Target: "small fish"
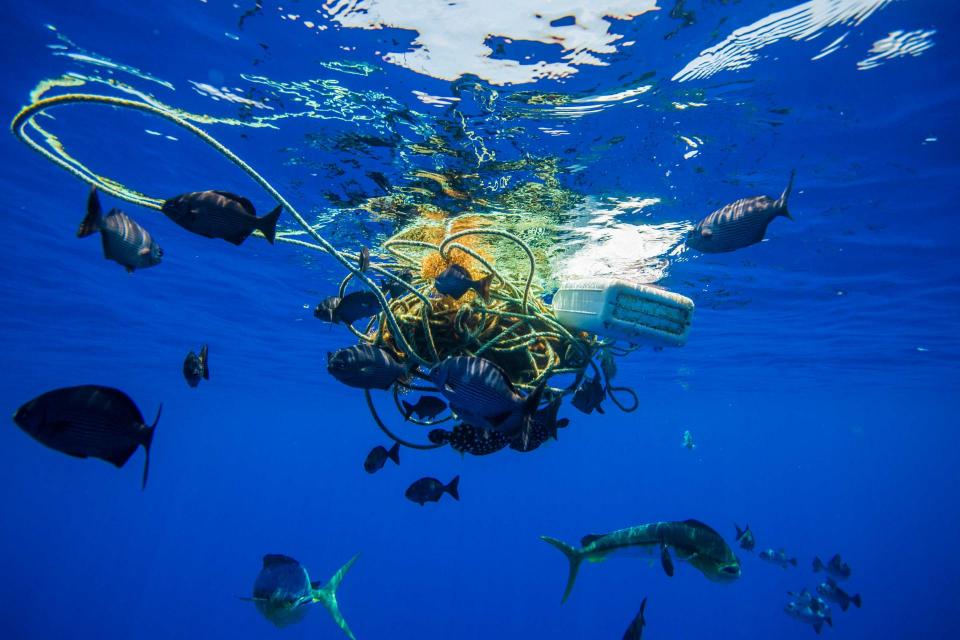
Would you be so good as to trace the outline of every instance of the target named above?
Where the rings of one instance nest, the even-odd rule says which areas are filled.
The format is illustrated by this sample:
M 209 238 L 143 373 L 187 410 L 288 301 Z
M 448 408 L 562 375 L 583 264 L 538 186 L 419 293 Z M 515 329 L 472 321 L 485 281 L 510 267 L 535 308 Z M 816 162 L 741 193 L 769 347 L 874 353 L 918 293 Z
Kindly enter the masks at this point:
M 365 272 L 369 268 L 370 264 L 370 253 L 369 248 L 365 246 L 361 248 L 358 258 L 358 268 L 360 272 Z
M 336 306 L 333 312 L 334 321 L 349 325 L 351 325 L 358 320 L 371 317 L 380 312 L 381 308 L 377 298 L 371 291 L 357 291 L 348 294 L 342 298 Z
M 96 187 L 92 187 L 88 197 L 87 212 L 77 232 L 77 238 L 83 238 L 99 231 L 101 236 L 104 257 L 117 262 L 125 267 L 128 273 L 132 273 L 135 269 L 151 267 L 160 263 L 164 252 L 147 231 L 134 220 L 118 209 L 112 209 L 103 217 Z
M 405 401 L 401 401 L 404 408 L 404 416 L 405 420 L 409 420 L 410 416 L 414 414 L 421 420 L 431 420 L 447 409 L 447 406 L 445 402 L 433 396 L 421 396 L 415 405 Z
M 490 290 L 493 274 L 488 275 L 478 280 L 473 280 L 467 270 L 463 267 L 455 263 L 449 265 L 435 280 L 434 286 L 439 293 L 458 299 L 462 297 L 468 290 L 473 289 L 485 300 L 489 300 Z
M 189 386 L 193 388 L 198 386 L 202 378 L 209 381 L 208 354 L 208 345 L 203 344 L 198 355 L 191 350 L 186 357 L 183 366 L 183 374 Z
M 277 221 L 282 211 L 282 204 L 266 215 L 258 218 L 254 206 L 247 198 L 225 191 L 209 190 L 209 191 L 186 193 L 167 200 L 162 206 L 162 212 L 178 225 L 192 232 L 205 237 L 223 239 L 238 246 L 257 229 L 262 233 L 270 244 L 274 243 Z
M 828 577 L 825 581 L 817 586 L 817 593 L 827 600 L 834 602 L 839 605 L 842 611 L 847 611 L 851 603 L 860 609 L 862 603 L 860 594 L 856 594 L 852 596 L 846 593 L 832 578 Z
M 849 578 L 852 572 L 850 566 L 842 560 L 840 554 L 835 554 L 826 565 L 817 557 L 815 557 L 812 564 L 814 573 L 824 570 L 827 574 L 836 579 L 840 580 Z
M 314 316 L 323 321 L 330 323 L 336 323 L 337 321 L 336 310 L 341 301 L 341 298 L 337 296 L 332 296 L 325 299 L 319 303 L 314 310 Z
M 149 469 L 150 449 L 157 424 L 162 410 L 161 406 L 152 425 L 146 425 L 142 414 L 131 398 L 118 389 L 96 385 L 84 385 L 57 389 L 44 393 L 21 406 L 13 416 L 14 422 L 29 435 L 46 446 L 71 456 L 80 458 L 95 457 L 110 462 L 118 468 L 123 467 L 139 446 L 143 446 L 146 454 L 142 479 L 142 489 L 146 487 Z
M 388 194 L 390 190 L 390 183 L 384 174 L 380 172 L 369 171 L 364 174 L 369 178 L 379 187 Z
M 535 450 L 550 438 L 557 439 L 557 428 L 564 428 L 569 424 L 569 420 L 565 418 L 557 420 L 557 414 L 561 403 L 557 400 L 546 407 L 535 412 L 531 419 L 529 428 L 526 433 L 512 439 L 509 448 L 521 452 L 527 452 Z
M 686 430 L 683 435 L 683 441 L 682 445 L 689 450 L 692 450 L 696 448 L 696 445 L 690 431 Z
M 739 543 L 740 548 L 751 552 L 755 547 L 756 543 L 753 532 L 751 530 L 749 524 L 742 530 L 735 522 L 736 535 L 736 539 Z
M 311 582 L 308 573 L 298 561 L 288 556 L 277 554 L 269 554 L 264 556 L 261 570 L 254 583 L 252 597 L 240 599 L 253 602 L 260 613 L 279 629 L 301 621 L 309 610 L 308 605 L 320 602 L 327 608 L 334 621 L 351 640 L 356 640 L 340 611 L 336 593 L 346 573 L 357 560 L 358 555 L 352 558 L 323 586 L 318 582 Z
M 812 626 L 817 634 L 821 633 L 824 622 L 832 627 L 832 619 L 829 605 L 821 598 L 812 595 L 808 590 L 804 589 L 798 594 L 789 594 L 796 599 L 785 606 L 784 611 L 792 617 Z
M 327 370 L 335 379 L 349 386 L 364 389 L 390 389 L 395 382 L 408 374 L 408 369 L 396 361 L 392 355 L 382 348 L 364 343 L 337 350 L 332 354 L 328 352 Z
M 604 410 L 600 406 L 606 395 L 603 384 L 597 375 L 591 378 L 583 380 L 574 393 L 572 401 L 572 405 L 583 413 L 589 414 L 596 410 L 599 414 L 604 414 Z
M 400 443 L 395 443 L 389 451 L 383 446 L 378 446 L 372 449 L 367 456 L 363 465 L 366 472 L 372 474 L 380 470 L 384 465 L 388 458 L 393 461 L 396 465 L 400 465 L 399 452 Z
M 453 449 L 461 453 L 466 453 L 477 456 L 487 455 L 502 450 L 510 444 L 511 438 L 499 432 L 480 428 L 465 424 L 458 424 L 450 431 L 439 429 L 430 430 L 428 438 L 433 444 L 448 444 Z
M 418 480 L 411 484 L 406 490 L 405 495 L 408 499 L 422 506 L 427 502 L 438 502 L 445 493 L 449 493 L 455 500 L 459 501 L 459 492 L 458 488 L 460 476 L 458 475 L 453 478 L 448 485 L 444 485 L 441 481 L 431 477 L 425 477 Z
M 762 196 L 740 199 L 712 213 L 698 223 L 687 235 L 685 244 L 703 253 L 718 253 L 734 251 L 759 242 L 764 238 L 768 225 L 776 218 L 780 216 L 793 220 L 787 208 L 787 202 L 792 188 L 795 172 L 792 172 L 787 186 L 780 198 L 776 200 L 766 196 Z
M 638 612 L 627 629 L 622 640 L 641 640 L 644 628 L 646 624 L 644 615 L 647 599 L 645 596 L 642 601 Z
M 389 295 L 393 298 L 398 298 L 410 292 L 408 288 L 390 278 L 385 278 L 380 284 L 380 288 L 385 295 Z M 394 274 L 407 284 L 412 284 L 414 275 L 409 269 L 405 269 L 395 274 Z
M 797 566 L 797 558 L 788 558 L 786 551 L 782 548 L 777 550 L 769 549 L 763 550 L 757 555 L 760 559 L 770 563 L 775 564 L 785 569 L 789 566 Z

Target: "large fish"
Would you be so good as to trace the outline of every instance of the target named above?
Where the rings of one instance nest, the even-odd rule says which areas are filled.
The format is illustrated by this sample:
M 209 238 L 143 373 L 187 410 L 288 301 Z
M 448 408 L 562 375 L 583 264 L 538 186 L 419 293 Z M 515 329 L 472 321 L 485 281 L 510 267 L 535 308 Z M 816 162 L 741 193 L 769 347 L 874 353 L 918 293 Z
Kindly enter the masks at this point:
M 127 462 L 140 445 L 146 452 L 141 488 L 146 486 L 149 471 L 150 449 L 162 407 L 151 426 L 146 425 L 142 414 L 132 399 L 120 390 L 98 385 L 83 385 L 56 389 L 45 393 L 22 405 L 12 417 L 18 426 L 35 439 L 48 447 L 74 457 L 82 458 L 93 457 L 105 460 L 120 468 Z
M 717 532 L 702 522 L 690 519 L 685 521 L 659 522 L 623 529 L 606 534 L 589 534 L 581 540 L 581 548 L 577 549 L 557 539 L 545 536 L 540 538 L 562 551 L 570 563 L 568 580 L 562 601 L 566 601 L 573 587 L 582 560 L 598 562 L 615 552 L 641 549 L 652 552 L 659 548 L 662 567 L 668 576 L 673 576 L 674 568 L 670 553 L 671 548 L 679 559 L 684 560 L 696 568 L 708 579 L 719 582 L 732 582 L 740 577 L 740 564 L 732 550 Z
M 349 347 L 340 349 L 333 353 L 328 353 L 327 371 L 337 380 L 349 386 L 364 389 L 390 389 L 395 382 L 408 374 L 409 369 L 398 362 L 384 349 L 370 344 L 362 343 Z
M 351 640 L 355 638 L 339 609 L 336 592 L 342 581 L 344 576 L 359 556 L 352 557 L 323 587 L 319 582 L 311 582 L 307 572 L 298 561 L 288 556 L 276 554 L 269 554 L 264 556 L 261 570 L 254 583 L 252 598 L 241 598 L 253 602 L 260 613 L 277 627 L 284 627 L 302 620 L 309 610 L 308 605 L 322 603 L 328 610 L 334 621 Z
M 86 215 L 77 231 L 77 237 L 83 238 L 99 231 L 101 235 L 104 257 L 117 262 L 125 267 L 128 273 L 138 268 L 147 268 L 160 263 L 164 252 L 147 231 L 134 220 L 118 209 L 112 209 L 103 217 L 96 187 L 92 187 L 88 198 Z
M 743 248 L 759 242 L 764 238 L 768 225 L 776 218 L 780 216 L 793 220 L 787 208 L 788 200 L 792 188 L 795 172 L 792 172 L 787 186 L 780 198 L 775 200 L 767 196 L 760 196 L 741 199 L 729 204 L 710 214 L 698 223 L 687 235 L 686 244 L 696 250 L 706 253 L 717 253 L 728 252 Z
M 210 190 L 201 192 L 191 192 L 174 197 L 164 202 L 162 212 L 180 226 L 194 233 L 210 238 L 220 238 L 239 246 L 256 230 L 261 231 L 269 243 L 274 243 L 277 221 L 282 211 L 282 204 L 266 215 L 258 218 L 254 206 L 247 198 L 225 191 Z

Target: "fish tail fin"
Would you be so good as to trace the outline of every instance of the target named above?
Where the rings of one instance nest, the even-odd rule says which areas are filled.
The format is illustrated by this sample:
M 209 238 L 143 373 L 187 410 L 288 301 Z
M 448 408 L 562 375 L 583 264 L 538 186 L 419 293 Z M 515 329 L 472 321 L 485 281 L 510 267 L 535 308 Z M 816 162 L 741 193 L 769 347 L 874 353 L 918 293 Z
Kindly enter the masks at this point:
M 355 637 L 339 609 L 336 593 L 346 573 L 356 561 L 360 554 L 357 554 L 344 565 L 330 579 L 325 586 L 314 591 L 313 598 L 315 602 L 321 602 L 327 609 L 335 622 L 351 640 L 355 640 Z
M 456 500 L 459 501 L 459 486 L 460 476 L 456 475 L 444 489 L 448 493 Z
M 201 365 L 202 375 L 205 380 L 209 380 L 208 353 L 208 345 L 204 344 L 201 348 L 199 356 L 200 361 Z
M 282 212 L 283 206 L 279 204 L 276 208 L 266 215 L 256 220 L 256 228 L 263 233 L 269 243 L 273 245 L 275 238 L 276 226 L 278 219 Z
M 143 445 L 145 449 L 145 460 L 142 478 L 142 490 L 145 490 L 147 484 L 149 472 L 150 454 L 151 447 L 156 428 L 162 413 L 163 404 L 161 403 L 153 423 L 146 431 L 144 438 Z
M 824 568 L 823 564 L 819 557 L 815 557 L 812 563 L 812 567 L 814 572 L 818 572 Z
M 400 465 L 399 449 L 400 451 L 400 443 L 396 441 L 387 453 L 388 456 L 395 464 Z
M 480 296 L 486 301 L 488 301 L 490 297 L 490 289 L 493 278 L 493 273 L 486 276 L 475 282 L 475 287 Z
M 84 238 L 98 231 L 99 226 L 102 215 L 102 209 L 97 192 L 96 186 L 91 188 L 88 198 L 86 213 L 77 232 L 77 238 Z
M 403 414 L 405 420 L 409 420 L 409 419 L 413 412 L 414 406 L 405 400 L 401 402 L 404 408 Z
M 860 594 L 855 594 L 849 598 L 849 601 L 854 604 L 856 608 L 860 609 L 862 603 Z
M 567 544 L 557 539 L 546 536 L 541 536 L 541 539 L 550 544 L 559 550 L 565 555 L 569 562 L 569 570 L 568 579 L 561 603 L 562 604 L 567 600 L 572 590 L 583 556 L 578 550 Z
M 794 180 L 796 172 L 795 168 L 791 173 L 788 184 L 777 202 L 778 215 L 781 215 L 791 220 L 794 220 L 793 216 L 789 213 L 787 206 L 789 197 L 792 190 Z

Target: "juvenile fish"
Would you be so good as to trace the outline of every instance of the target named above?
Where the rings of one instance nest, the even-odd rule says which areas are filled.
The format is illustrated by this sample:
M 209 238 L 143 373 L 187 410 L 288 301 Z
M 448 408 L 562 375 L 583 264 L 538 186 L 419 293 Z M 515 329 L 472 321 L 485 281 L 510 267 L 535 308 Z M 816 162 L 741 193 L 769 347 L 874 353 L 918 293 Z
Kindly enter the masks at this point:
M 405 492 L 405 496 L 410 500 L 422 506 L 427 502 L 438 502 L 445 492 L 459 502 L 459 493 L 458 488 L 460 476 L 453 477 L 449 484 L 445 485 L 437 479 L 430 477 L 425 477 L 418 480 L 411 484 Z
M 490 288 L 493 277 L 493 273 L 476 280 L 471 278 L 469 272 L 463 267 L 455 263 L 449 265 L 435 280 L 434 286 L 439 293 L 459 299 L 471 289 L 475 290 L 484 300 L 489 300 Z
M 164 252 L 147 231 L 134 220 L 118 209 L 112 209 L 103 217 L 96 187 L 92 187 L 88 197 L 86 214 L 77 232 L 77 238 L 83 238 L 99 231 L 101 236 L 104 257 L 123 265 L 129 274 L 138 268 L 145 268 L 160 264 Z
M 779 550 L 767 549 L 762 551 L 757 555 L 760 559 L 770 563 L 775 564 L 785 569 L 789 566 L 797 566 L 797 559 L 788 557 L 786 552 L 783 548 L 777 549 Z
M 349 386 L 364 389 L 378 389 L 387 390 L 399 379 L 408 375 L 408 369 L 395 360 L 391 354 L 382 348 L 363 343 L 338 350 L 332 354 L 328 352 L 327 370 L 337 380 Z
M 118 468 L 123 467 L 139 446 L 143 446 L 146 454 L 142 479 L 142 489 L 146 486 L 149 471 L 150 449 L 157 424 L 162 410 L 161 406 L 152 425 L 146 425 L 139 409 L 130 397 L 118 389 L 96 385 L 84 385 L 57 389 L 44 393 L 21 406 L 13 416 L 14 422 L 29 435 L 46 446 L 71 456 L 80 458 L 95 457 L 109 462 Z
M 604 414 L 604 411 L 600 405 L 605 398 L 605 392 L 604 387 L 597 375 L 593 377 L 583 380 L 574 393 L 572 400 L 572 405 L 583 413 L 590 414 L 595 410 L 600 414 Z
M 383 446 L 378 446 L 372 449 L 367 456 L 363 465 L 366 472 L 372 474 L 380 470 L 384 465 L 388 458 L 393 461 L 396 465 L 400 465 L 399 452 L 400 443 L 395 443 L 389 451 Z
M 298 561 L 288 556 L 277 554 L 268 554 L 263 557 L 262 567 L 254 583 L 252 597 L 240 599 L 253 602 L 260 613 L 279 629 L 301 621 L 309 610 L 309 605 L 319 602 L 325 606 L 338 626 L 352 640 L 356 639 L 338 608 L 337 591 L 347 571 L 352 567 L 358 556 L 354 556 L 323 586 L 318 582 L 311 582 L 307 572 Z
M 405 401 L 401 401 L 404 408 L 404 416 L 405 420 L 409 420 L 410 416 L 414 414 L 421 420 L 431 420 L 447 409 L 446 403 L 438 398 L 431 396 L 421 396 L 415 405 Z
M 371 291 L 357 291 L 346 295 L 337 304 L 333 312 L 333 317 L 335 322 L 351 325 L 358 320 L 371 317 L 382 311 L 376 296 Z
M 167 200 L 162 206 L 162 212 L 178 225 L 192 232 L 205 237 L 222 239 L 239 246 L 256 230 L 260 231 L 272 245 L 274 241 L 277 221 L 282 211 L 282 205 L 279 205 L 267 215 L 258 218 L 253 204 L 246 198 L 226 191 L 211 190 L 207 191 L 186 193 Z
M 433 444 L 447 444 L 453 449 L 461 453 L 466 453 L 477 456 L 487 455 L 502 450 L 510 444 L 511 438 L 499 432 L 483 429 L 465 424 L 458 424 L 450 431 L 439 429 L 430 430 L 428 438 Z
M 780 198 L 775 200 L 767 196 L 760 196 L 740 199 L 712 213 L 698 223 L 687 235 L 686 244 L 694 249 L 704 253 L 717 253 L 728 252 L 743 248 L 759 242 L 764 238 L 768 225 L 776 218 L 780 216 L 793 220 L 787 208 L 787 202 L 792 188 L 795 172 L 792 172 L 787 186 Z
M 835 554 L 826 565 L 817 557 L 815 557 L 812 564 L 814 572 L 824 571 L 829 575 L 836 579 L 841 580 L 849 578 L 852 572 L 850 566 L 844 562 L 839 554 Z
M 743 531 L 735 522 L 736 535 L 736 539 L 739 544 L 740 548 L 751 552 L 755 547 L 756 542 L 753 533 L 750 528 L 749 523 Z
M 197 387 L 202 379 L 209 380 L 208 356 L 208 345 L 203 344 L 198 355 L 191 350 L 186 357 L 183 366 L 183 374 L 189 386 L 193 388 Z
M 860 608 L 862 603 L 860 594 L 856 594 L 852 596 L 846 593 L 832 578 L 828 577 L 825 581 L 817 586 L 817 593 L 827 600 L 834 602 L 840 606 L 842 611 L 847 611 L 851 603 Z
M 623 640 L 642 640 L 643 629 L 646 624 L 644 615 L 647 599 L 645 596 L 642 601 L 638 612 L 627 629 L 623 637 Z

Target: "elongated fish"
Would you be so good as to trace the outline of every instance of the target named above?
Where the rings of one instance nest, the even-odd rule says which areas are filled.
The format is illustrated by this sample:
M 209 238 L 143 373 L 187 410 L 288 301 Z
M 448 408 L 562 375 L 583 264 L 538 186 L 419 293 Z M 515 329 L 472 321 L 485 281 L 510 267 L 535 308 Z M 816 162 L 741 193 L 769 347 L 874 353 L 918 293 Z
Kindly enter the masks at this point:
M 679 559 L 684 560 L 696 568 L 708 579 L 719 582 L 731 582 L 740 577 L 740 564 L 732 550 L 717 532 L 704 523 L 692 519 L 683 521 L 669 521 L 641 525 L 604 534 L 589 534 L 582 539 L 581 548 L 577 549 L 557 539 L 545 536 L 541 538 L 562 552 L 570 563 L 568 580 L 562 601 L 566 601 L 573 587 L 581 562 L 585 559 L 592 562 L 599 562 L 615 552 L 638 548 L 652 550 L 659 548 L 662 568 L 669 577 L 673 575 L 674 567 L 670 552 L 671 548 Z
M 284 627 L 302 620 L 309 610 L 308 605 L 322 603 L 327 609 L 335 622 L 351 640 L 356 639 L 339 609 L 336 592 L 346 573 L 356 561 L 359 554 L 350 559 L 325 585 L 321 586 L 319 582 L 311 582 L 307 572 L 298 561 L 288 556 L 277 554 L 268 554 L 263 557 L 263 564 L 254 584 L 252 597 L 240 599 L 253 602 L 260 613 L 277 627 Z
M 138 268 L 146 268 L 161 263 L 163 251 L 152 238 L 148 231 L 131 218 L 118 209 L 111 209 L 106 216 L 102 216 L 102 209 L 97 192 L 96 187 L 92 187 L 88 197 L 87 212 L 77 232 L 77 237 L 83 238 L 99 231 L 102 242 L 104 257 L 123 265 L 129 274 Z
M 274 243 L 277 221 L 282 211 L 282 205 L 278 205 L 274 210 L 262 217 L 257 217 L 255 207 L 247 198 L 225 191 L 210 190 L 201 192 L 191 192 L 174 197 L 164 202 L 162 212 L 180 226 L 194 233 L 210 238 L 220 238 L 238 246 L 256 230 L 261 231 L 269 243 Z
M 686 244 L 696 250 L 706 253 L 717 253 L 728 252 L 743 248 L 759 242 L 764 238 L 768 225 L 776 218 L 780 216 L 793 220 L 787 208 L 788 199 L 792 188 L 795 172 L 792 172 L 787 186 L 780 198 L 775 200 L 767 196 L 760 196 L 741 199 L 727 205 L 705 217 L 687 235 Z

